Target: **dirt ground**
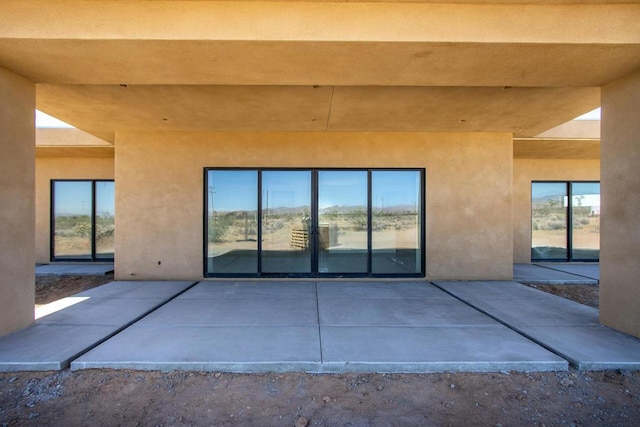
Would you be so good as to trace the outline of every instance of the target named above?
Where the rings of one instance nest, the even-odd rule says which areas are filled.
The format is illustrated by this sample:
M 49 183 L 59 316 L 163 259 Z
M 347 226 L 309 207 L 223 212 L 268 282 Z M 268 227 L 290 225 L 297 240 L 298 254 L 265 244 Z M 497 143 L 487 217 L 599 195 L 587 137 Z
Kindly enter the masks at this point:
M 115 280 L 112 273 L 104 276 L 40 276 L 36 277 L 36 306 L 50 303 L 57 300 Z
M 638 426 L 640 418 L 640 372 L 620 371 L 589 372 L 571 370 L 567 372 L 531 373 L 503 372 L 495 373 L 373 374 L 238 374 L 224 373 L 91 370 L 35 373 L 0 373 L 0 425 L 52 425 L 87 426 L 91 425 L 162 426 L 202 425 L 293 426 L 519 426 Z M 66 279 L 49 283 L 64 296 L 75 286 L 82 290 L 84 280 Z M 572 288 L 548 289 L 588 300 L 596 287 L 580 291 L 571 284 Z M 45 292 L 39 289 L 38 293 L 54 295 L 57 291 Z M 39 288 L 48 288 L 40 282 Z
M 568 299 L 575 301 L 594 308 L 599 308 L 599 289 L 597 285 L 585 284 L 575 284 L 559 285 L 541 284 L 523 283 L 528 286 Z

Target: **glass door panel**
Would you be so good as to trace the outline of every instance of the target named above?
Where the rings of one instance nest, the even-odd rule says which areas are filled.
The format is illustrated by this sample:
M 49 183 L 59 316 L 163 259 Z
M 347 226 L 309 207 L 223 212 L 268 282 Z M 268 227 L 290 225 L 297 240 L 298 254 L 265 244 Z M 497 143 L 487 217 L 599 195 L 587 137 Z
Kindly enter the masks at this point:
M 421 273 L 423 256 L 421 246 L 422 225 L 421 210 L 421 175 L 419 171 L 372 171 L 372 222 L 371 226 L 372 240 L 372 274 L 410 274 Z
M 312 238 L 311 171 L 262 171 L 261 210 L 262 248 L 261 255 L 262 269 L 263 273 L 287 274 L 292 273 L 309 274 L 312 270 L 311 262 Z
M 318 171 L 318 273 L 367 273 L 368 269 L 368 180 L 366 171 Z
M 532 260 L 552 259 L 563 260 L 568 258 L 567 243 L 567 220 L 568 212 L 567 205 L 568 199 L 566 183 L 532 183 Z
M 114 259 L 115 207 L 114 181 L 95 181 L 95 255 L 96 259 L 106 259 L 110 260 Z
M 256 274 L 258 270 L 258 225 L 257 221 L 258 187 L 258 173 L 254 170 L 209 170 L 208 175 L 207 204 L 207 269 L 208 273 L 230 274 Z
M 572 260 L 599 260 L 600 236 L 600 183 L 571 183 L 572 205 L 571 204 L 572 214 Z
M 54 219 L 53 228 L 53 251 L 52 258 L 57 260 L 72 259 L 92 259 L 92 181 L 54 181 L 53 186 L 53 215 Z

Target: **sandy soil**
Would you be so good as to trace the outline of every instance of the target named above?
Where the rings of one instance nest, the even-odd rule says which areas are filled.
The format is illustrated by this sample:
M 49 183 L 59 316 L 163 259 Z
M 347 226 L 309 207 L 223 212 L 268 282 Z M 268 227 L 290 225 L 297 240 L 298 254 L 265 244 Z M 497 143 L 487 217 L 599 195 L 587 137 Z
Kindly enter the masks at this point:
M 373 374 L 320 375 L 299 373 L 281 374 L 245 374 L 182 372 L 152 372 L 100 370 L 68 371 L 29 373 L 0 373 L 0 425 L 126 425 L 179 426 L 183 425 L 316 426 L 459 426 L 463 425 L 510 426 L 637 426 L 640 419 L 640 372 L 629 371 L 526 373 L 504 372 L 500 373 Z M 57 292 L 64 296 L 84 280 L 68 278 L 53 284 L 49 297 Z M 564 290 L 566 295 L 585 294 L 572 285 Z

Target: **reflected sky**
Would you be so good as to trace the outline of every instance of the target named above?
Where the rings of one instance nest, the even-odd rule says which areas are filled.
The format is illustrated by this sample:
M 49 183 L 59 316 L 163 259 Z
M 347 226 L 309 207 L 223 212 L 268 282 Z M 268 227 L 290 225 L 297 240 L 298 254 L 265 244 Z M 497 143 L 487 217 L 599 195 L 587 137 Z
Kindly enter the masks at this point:
M 319 182 L 318 205 L 320 209 L 324 209 L 334 206 L 361 206 L 366 207 L 367 203 L 367 171 L 320 171 L 318 177 Z
M 311 196 L 311 171 L 264 171 L 262 175 L 262 203 L 264 207 L 274 209 L 285 207 L 289 208 L 306 206 L 310 206 Z
M 209 170 L 208 175 L 207 201 L 211 209 L 212 203 L 218 212 L 244 211 L 257 210 L 258 174 L 257 170 Z M 283 207 L 296 207 L 309 206 L 311 198 L 311 170 L 276 171 L 262 171 L 262 202 L 264 207 L 275 209 Z M 318 209 L 324 209 L 333 206 L 367 206 L 367 171 L 357 171 L 323 170 L 318 172 L 319 187 L 318 198 Z M 372 195 L 374 208 L 386 208 L 396 206 L 411 206 L 416 207 L 419 201 L 420 183 L 420 173 L 416 171 L 372 171 Z
M 208 202 L 210 211 L 213 203 L 215 210 L 220 212 L 243 211 L 257 211 L 257 171 L 240 171 L 216 170 L 208 172 Z
M 572 183 L 572 195 L 591 195 L 600 194 L 600 183 Z
M 382 209 L 394 206 L 417 206 L 420 186 L 420 173 L 416 171 L 372 171 L 372 199 L 373 207 Z
M 56 215 L 88 215 L 92 213 L 92 181 L 57 181 L 54 183 L 55 189 L 55 209 Z M 114 188 L 114 183 L 111 181 L 96 182 L 96 207 L 99 215 L 109 214 L 114 216 L 114 203 L 115 199 Z
M 551 182 L 540 182 L 536 183 L 532 183 L 532 200 L 536 201 L 542 199 L 563 197 L 566 205 L 567 189 L 567 182 L 561 182 L 555 183 Z M 571 183 L 571 191 L 574 200 L 578 196 L 591 196 L 591 198 L 599 200 L 600 190 L 600 183 L 596 182 L 575 183 Z
M 566 183 L 532 183 L 532 199 L 542 199 L 550 197 L 559 196 L 566 196 L 567 191 L 567 187 Z

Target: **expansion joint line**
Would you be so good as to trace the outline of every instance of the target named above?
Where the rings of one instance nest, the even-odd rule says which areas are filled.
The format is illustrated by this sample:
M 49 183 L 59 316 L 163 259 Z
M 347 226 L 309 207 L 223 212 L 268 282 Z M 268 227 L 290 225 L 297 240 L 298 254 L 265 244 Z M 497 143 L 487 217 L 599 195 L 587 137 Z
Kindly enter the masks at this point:
M 314 281 L 316 300 L 317 319 L 318 327 L 319 344 L 320 360 L 321 365 L 324 361 L 322 350 L 322 337 L 320 319 L 320 310 L 319 306 L 318 289 L 318 282 Z
M 428 282 L 434 286 L 466 305 L 474 309 L 499 323 L 518 334 L 564 359 L 572 366 L 577 367 L 574 360 L 573 360 L 566 355 L 548 345 L 529 334 L 519 328 L 514 326 L 494 315 L 457 295 L 433 282 Z

